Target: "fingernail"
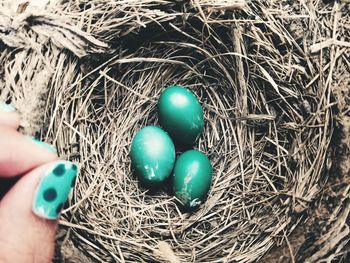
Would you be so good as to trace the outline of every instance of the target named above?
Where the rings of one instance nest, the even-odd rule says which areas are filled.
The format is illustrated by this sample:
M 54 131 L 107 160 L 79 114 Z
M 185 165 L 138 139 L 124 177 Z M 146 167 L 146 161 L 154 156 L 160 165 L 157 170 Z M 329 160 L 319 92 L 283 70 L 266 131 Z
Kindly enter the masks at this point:
M 34 137 L 30 136 L 27 137 L 30 139 L 31 139 L 31 141 L 38 145 L 55 154 L 57 154 L 57 150 L 56 149 L 53 145 L 43 142 L 39 140 Z
M 35 214 L 40 217 L 47 219 L 57 219 L 62 209 L 68 198 L 70 192 L 75 183 L 75 181 L 78 171 L 77 165 L 73 163 L 66 161 L 59 161 L 52 166 L 43 176 L 37 188 L 35 195 L 32 209 Z
M 11 112 L 15 111 L 15 108 L 11 105 L 4 102 L 0 101 L 0 110 L 4 111 L 5 112 Z

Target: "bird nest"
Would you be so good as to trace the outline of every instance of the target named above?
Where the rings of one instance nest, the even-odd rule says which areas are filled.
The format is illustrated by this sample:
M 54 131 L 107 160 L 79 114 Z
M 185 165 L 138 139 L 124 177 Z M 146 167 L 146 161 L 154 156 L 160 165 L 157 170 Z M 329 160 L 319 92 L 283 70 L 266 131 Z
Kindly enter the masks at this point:
M 104 262 L 117 261 L 142 262 L 160 261 L 179 262 L 251 262 L 260 258 L 274 245 L 283 242 L 301 220 L 301 213 L 318 194 L 322 183 L 322 174 L 327 169 L 325 160 L 332 133 L 331 91 L 327 85 L 319 85 L 317 63 L 310 54 L 312 32 L 303 32 L 308 18 L 297 18 L 305 11 L 299 4 L 288 5 L 287 1 L 258 1 L 249 3 L 244 1 L 131 1 L 81 0 L 34 6 L 24 4 L 17 6 L 13 15 L 3 13 L 0 17 L 1 59 L 6 62 L 0 68 L 0 95 L 14 104 L 22 115 L 22 131 L 42 138 L 56 145 L 60 156 L 78 162 L 81 170 L 73 195 L 62 214 L 58 239 L 63 245 L 67 242 L 79 250 L 80 259 Z M 160 94 L 168 85 L 182 85 L 195 92 L 204 110 L 205 128 L 195 147 L 209 156 L 214 170 L 213 181 L 207 200 L 194 212 L 184 212 L 175 198 L 165 190 L 153 194 L 139 186 L 137 177 L 133 174 L 129 155 L 132 138 L 139 129 L 146 125 L 158 125 L 156 105 Z M 69 258 L 72 253 L 64 249 L 60 257 Z

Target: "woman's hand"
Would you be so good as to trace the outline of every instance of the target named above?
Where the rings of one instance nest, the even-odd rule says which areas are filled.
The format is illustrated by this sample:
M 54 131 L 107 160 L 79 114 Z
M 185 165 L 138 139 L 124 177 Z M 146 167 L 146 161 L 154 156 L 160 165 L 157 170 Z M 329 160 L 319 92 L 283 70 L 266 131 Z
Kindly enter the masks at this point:
M 55 235 L 58 217 L 61 209 L 66 201 L 77 174 L 77 166 L 72 163 L 58 160 L 56 153 L 46 144 L 36 141 L 17 132 L 19 121 L 19 115 L 8 105 L 0 102 L 0 190 L 6 193 L 1 193 L 0 206 L 0 262 L 18 263 L 25 262 L 51 262 L 54 252 Z M 12 181 L 11 187 L 5 186 Z

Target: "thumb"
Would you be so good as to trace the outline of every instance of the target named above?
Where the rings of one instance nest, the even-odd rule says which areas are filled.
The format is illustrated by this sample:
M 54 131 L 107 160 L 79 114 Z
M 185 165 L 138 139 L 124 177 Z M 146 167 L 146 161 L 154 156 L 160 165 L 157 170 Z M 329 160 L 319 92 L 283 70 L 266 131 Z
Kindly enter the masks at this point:
M 59 161 L 39 167 L 25 175 L 15 184 L 2 200 L 0 204 L 0 262 L 51 262 L 54 251 L 55 234 L 57 225 L 57 219 L 62 208 L 67 199 L 76 177 L 77 173 L 77 166 L 71 162 Z

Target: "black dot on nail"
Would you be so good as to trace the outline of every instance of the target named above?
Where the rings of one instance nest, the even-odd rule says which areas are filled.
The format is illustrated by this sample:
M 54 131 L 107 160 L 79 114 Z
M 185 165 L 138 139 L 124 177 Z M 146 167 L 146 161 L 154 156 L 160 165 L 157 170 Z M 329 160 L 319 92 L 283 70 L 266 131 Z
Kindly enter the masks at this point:
M 53 173 L 57 176 L 61 176 L 65 173 L 66 169 L 64 164 L 59 164 L 53 171 Z
M 71 187 L 74 187 L 75 186 L 76 178 L 75 176 L 74 179 L 72 181 Z
M 77 169 L 77 165 L 73 164 L 72 167 L 72 168 L 75 172 Z
M 56 199 L 57 195 L 57 193 L 55 189 L 54 188 L 50 188 L 46 190 L 45 191 L 43 195 L 44 199 L 47 201 L 52 201 Z
M 63 203 L 61 203 L 57 206 L 56 211 L 56 213 L 59 214 L 63 207 Z

